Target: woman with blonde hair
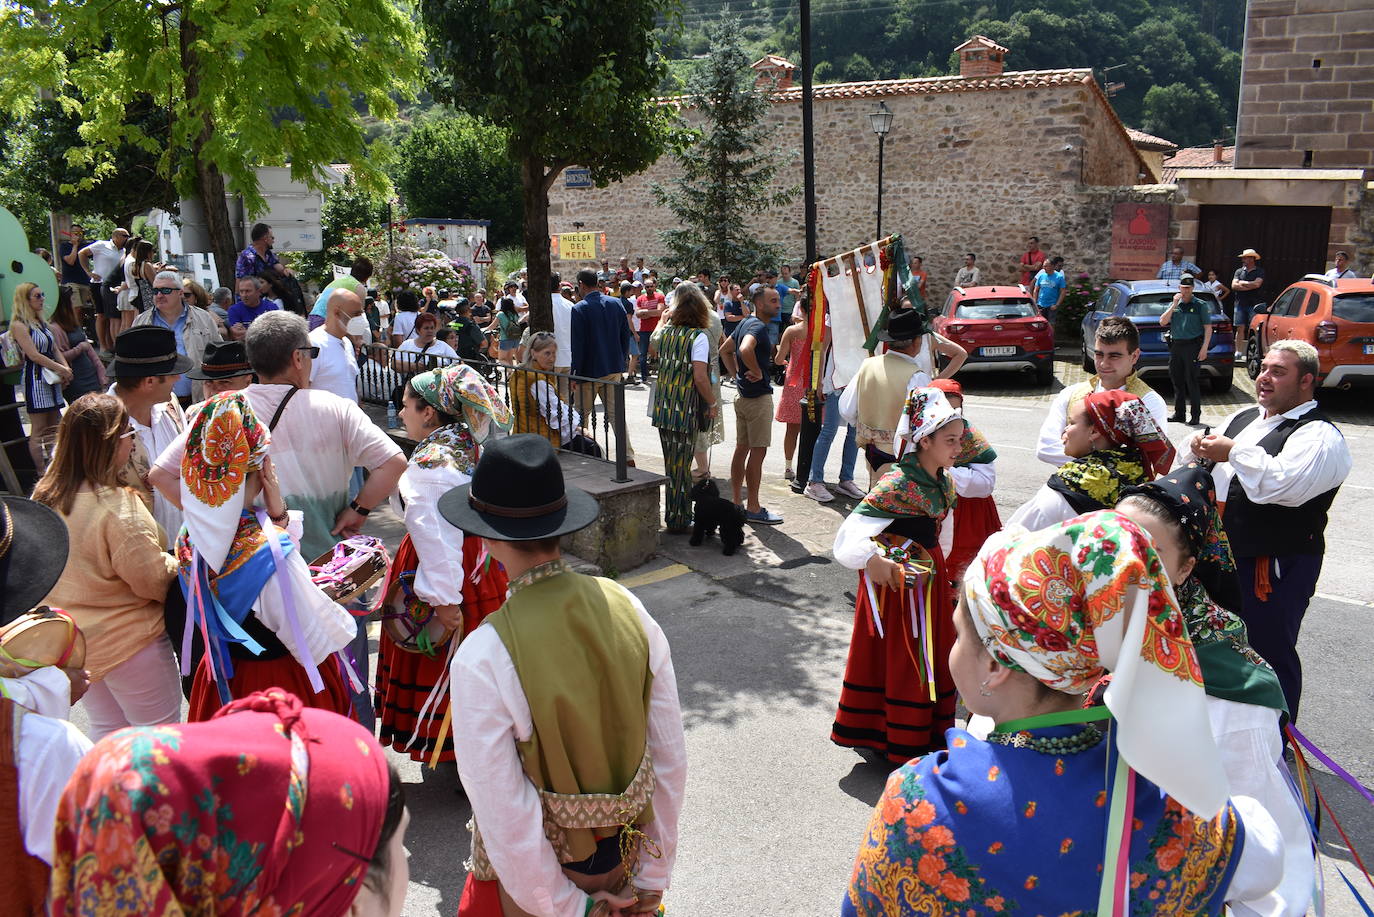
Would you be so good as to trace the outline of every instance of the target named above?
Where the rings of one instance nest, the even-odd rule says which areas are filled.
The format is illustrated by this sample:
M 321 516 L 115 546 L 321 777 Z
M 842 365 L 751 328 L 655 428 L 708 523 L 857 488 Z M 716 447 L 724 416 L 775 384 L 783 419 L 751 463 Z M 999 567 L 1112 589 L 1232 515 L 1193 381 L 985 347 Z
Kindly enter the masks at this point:
M 136 492 L 117 484 L 116 477 L 132 453 L 134 431 L 122 403 L 112 395 L 91 393 L 77 400 L 62 419 L 52 462 L 34 489 L 33 499 L 58 511 L 72 534 L 68 564 L 45 602 L 68 611 L 86 637 L 90 688 L 84 699 L 94 741 L 125 726 L 150 726 L 179 722 L 182 696 L 176 663 L 164 623 L 164 601 L 177 576 L 177 561 L 163 549 L 164 541 L 158 525 Z
M 14 294 L 12 317 L 9 330 L 24 359 L 22 379 L 26 409 L 30 424 L 28 446 L 35 468 L 41 471 L 45 467 L 43 441 L 58 424 L 61 409 L 65 404 L 61 388 L 72 381 L 73 373 L 57 346 L 55 336 L 43 318 L 45 293 L 36 283 L 26 282 L 18 285 Z

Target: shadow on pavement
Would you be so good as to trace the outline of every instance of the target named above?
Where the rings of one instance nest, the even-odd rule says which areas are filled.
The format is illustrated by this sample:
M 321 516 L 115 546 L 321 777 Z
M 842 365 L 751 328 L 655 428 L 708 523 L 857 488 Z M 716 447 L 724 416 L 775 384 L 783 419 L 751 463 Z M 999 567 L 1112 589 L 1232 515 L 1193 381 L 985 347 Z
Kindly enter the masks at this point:
M 859 757 L 849 772 L 839 779 L 837 785 L 845 794 L 870 806 L 875 805 L 880 797 L 889 775 L 898 766 L 888 762 Z

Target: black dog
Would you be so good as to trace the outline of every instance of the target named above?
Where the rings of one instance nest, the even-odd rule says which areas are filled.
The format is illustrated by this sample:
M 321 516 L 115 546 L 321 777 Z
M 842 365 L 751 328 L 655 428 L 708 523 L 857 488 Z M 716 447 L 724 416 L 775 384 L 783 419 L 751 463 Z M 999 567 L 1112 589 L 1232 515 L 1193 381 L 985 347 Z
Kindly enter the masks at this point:
M 693 546 L 700 546 L 704 539 L 714 534 L 718 527 L 724 555 L 733 555 L 744 539 L 745 512 L 743 508 L 720 496 L 717 484 L 711 478 L 705 478 L 694 484 L 690 492 L 694 502 L 694 526 L 689 542 Z

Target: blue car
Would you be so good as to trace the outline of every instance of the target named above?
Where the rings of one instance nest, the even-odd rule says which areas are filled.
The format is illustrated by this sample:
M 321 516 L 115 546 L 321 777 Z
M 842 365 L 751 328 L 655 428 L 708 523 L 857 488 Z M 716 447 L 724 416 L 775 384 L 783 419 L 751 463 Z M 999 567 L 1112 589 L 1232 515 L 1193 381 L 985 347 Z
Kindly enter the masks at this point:
M 1170 357 L 1169 348 L 1163 337 L 1166 330 L 1158 321 L 1180 289 L 1177 282 L 1157 280 L 1111 282 L 1104 290 L 1100 298 L 1082 320 L 1082 365 L 1086 372 L 1096 373 L 1091 348 L 1099 322 L 1111 316 L 1127 317 L 1136 325 L 1139 333 L 1141 353 L 1136 370 L 1143 375 L 1162 374 L 1167 376 Z M 1231 390 L 1235 363 L 1233 323 L 1214 294 L 1199 287 L 1193 295 L 1211 307 L 1212 333 L 1207 359 L 1201 366 L 1202 375 L 1210 381 L 1212 391 L 1222 393 Z

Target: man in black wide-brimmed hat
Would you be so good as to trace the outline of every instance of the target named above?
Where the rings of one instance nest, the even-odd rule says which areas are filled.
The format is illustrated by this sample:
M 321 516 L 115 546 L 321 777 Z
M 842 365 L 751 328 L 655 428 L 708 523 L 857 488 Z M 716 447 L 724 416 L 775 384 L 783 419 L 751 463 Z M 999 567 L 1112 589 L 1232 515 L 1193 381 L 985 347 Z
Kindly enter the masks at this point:
M 526 913 L 654 914 L 668 885 L 675 854 L 686 767 L 684 737 L 675 677 L 666 636 L 633 595 L 611 580 L 574 573 L 561 557 L 559 537 L 590 525 L 599 513 L 595 499 L 577 488 L 565 488 L 560 464 L 547 439 L 519 434 L 486 445 L 469 484 L 451 490 L 438 501 L 441 515 L 464 532 L 477 534 L 510 577 L 508 601 L 463 640 L 452 663 L 452 710 L 458 770 L 474 813 L 473 857 L 459 910 L 460 917 Z
M 935 333 L 931 327 L 927 313 L 919 309 L 905 309 L 890 313 L 886 329 L 876 333 L 875 339 L 887 344 L 887 352 L 866 359 L 845 388 L 838 404 L 843 418 L 856 426 L 856 444 L 863 450 L 870 468 L 870 485 L 880 477 L 896 459 L 891 453 L 896 431 L 908 393 L 912 388 L 929 385 L 934 378 L 950 378 L 962 365 L 967 354 L 961 347 Z M 943 370 L 938 370 L 936 352 L 946 356 L 949 361 Z

